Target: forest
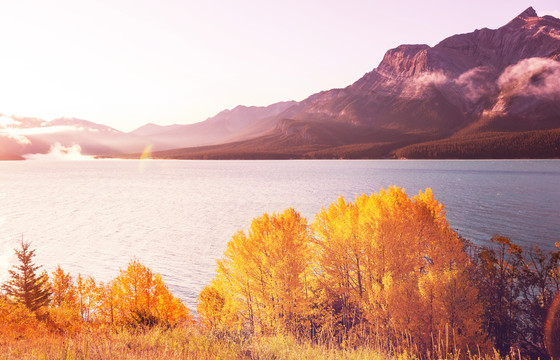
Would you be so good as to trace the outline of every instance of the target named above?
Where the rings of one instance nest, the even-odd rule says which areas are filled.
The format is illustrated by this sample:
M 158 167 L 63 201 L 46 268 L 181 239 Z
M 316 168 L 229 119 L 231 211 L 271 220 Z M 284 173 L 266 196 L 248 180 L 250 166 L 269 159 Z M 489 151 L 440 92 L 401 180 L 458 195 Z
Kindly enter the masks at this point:
M 395 156 L 399 158 L 420 159 L 517 159 L 522 158 L 541 159 L 560 158 L 560 130 L 554 129 L 552 130 L 543 130 L 522 132 L 500 133 L 490 133 L 459 137 L 415 144 L 404 147 L 395 151 Z
M 453 231 L 446 220 L 444 205 L 436 200 L 430 188 L 410 198 L 401 188 L 391 187 L 370 195 L 363 195 L 350 202 L 341 197 L 318 213 L 311 224 L 291 207 L 280 213 L 265 214 L 253 220 L 249 229 L 233 235 L 217 265 L 215 277 L 200 293 L 195 315 L 170 292 L 161 276 L 134 259 L 113 279 L 105 283 L 96 281 L 92 276 L 71 275 L 59 267 L 50 274 L 32 262 L 36 249 L 22 239 L 20 248 L 15 249 L 17 260 L 2 287 L 0 298 L 0 358 L 186 358 L 235 358 L 258 359 L 300 358 L 443 359 L 544 359 L 560 356 L 560 296 L 556 296 L 560 286 L 560 242 L 551 250 L 520 247 L 507 238 L 497 235 L 485 246 L 473 244 Z

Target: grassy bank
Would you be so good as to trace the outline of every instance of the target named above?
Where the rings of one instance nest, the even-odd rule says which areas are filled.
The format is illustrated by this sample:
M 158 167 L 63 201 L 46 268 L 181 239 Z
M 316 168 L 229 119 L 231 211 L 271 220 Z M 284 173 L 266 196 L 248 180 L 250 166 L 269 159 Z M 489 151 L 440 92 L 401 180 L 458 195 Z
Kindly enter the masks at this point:
M 218 332 L 179 327 L 172 329 L 157 328 L 138 330 L 119 329 L 104 327 L 91 327 L 72 334 L 39 334 L 23 338 L 0 338 L 0 359 L 154 359 L 279 359 L 369 359 L 378 360 L 393 359 L 397 360 L 416 359 L 416 357 L 402 350 L 392 352 L 375 345 L 347 349 L 331 344 L 314 344 L 289 337 L 278 336 L 274 337 L 250 338 Z M 506 359 L 518 359 L 517 356 L 503 358 L 497 355 L 487 355 L 451 353 L 446 354 L 436 348 L 433 353 L 427 355 L 426 359 L 455 359 L 462 358 L 475 360 Z

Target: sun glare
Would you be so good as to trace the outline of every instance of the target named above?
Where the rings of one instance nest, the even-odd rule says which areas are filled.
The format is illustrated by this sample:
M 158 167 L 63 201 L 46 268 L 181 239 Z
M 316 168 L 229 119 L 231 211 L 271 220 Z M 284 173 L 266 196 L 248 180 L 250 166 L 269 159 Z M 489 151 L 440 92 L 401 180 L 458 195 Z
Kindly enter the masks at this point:
M 148 145 L 144 150 L 142 154 L 140 159 L 143 160 L 150 159 L 151 157 L 152 145 Z

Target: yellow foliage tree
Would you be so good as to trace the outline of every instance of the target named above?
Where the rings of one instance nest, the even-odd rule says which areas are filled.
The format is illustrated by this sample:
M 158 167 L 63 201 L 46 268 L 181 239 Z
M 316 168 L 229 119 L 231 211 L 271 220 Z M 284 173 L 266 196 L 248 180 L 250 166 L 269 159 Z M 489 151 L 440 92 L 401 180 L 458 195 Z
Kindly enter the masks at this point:
M 97 285 L 95 280 L 92 276 L 86 277 L 82 277 L 79 273 L 76 279 L 75 287 L 77 306 L 80 315 L 83 321 L 88 322 L 94 320 L 95 308 L 97 307 L 99 298 L 97 289 Z
M 11 334 L 34 334 L 33 328 L 43 331 L 70 332 L 79 331 L 87 324 L 146 325 L 160 325 L 171 326 L 179 324 L 190 325 L 193 320 L 188 309 L 181 300 L 173 296 L 165 284 L 161 276 L 140 263 L 137 259 L 132 259 L 126 269 L 120 271 L 120 275 L 106 283 L 98 282 L 92 277 L 79 275 L 74 279 L 59 266 L 49 277 L 46 272 L 40 276 L 46 281 L 43 286 L 47 287 L 51 294 L 50 305 L 42 310 L 39 319 L 33 311 L 0 293 L 0 333 L 7 336 Z
M 217 328 L 224 325 L 229 322 L 224 320 L 225 312 L 225 305 L 226 297 L 219 291 L 215 280 L 213 283 L 205 287 L 200 293 L 198 298 L 197 311 L 201 317 L 202 323 L 206 328 Z M 230 323 L 235 323 L 235 320 Z
M 140 263 L 137 259 L 132 259 L 126 270 L 121 270 L 120 275 L 108 284 L 102 287 L 97 291 L 103 294 L 100 300 L 100 315 L 104 317 L 106 321 L 147 325 L 164 324 L 174 325 L 179 323 L 192 321 L 187 307 L 178 299 L 171 294 L 160 275 L 154 273 L 148 268 Z
M 239 232 L 233 236 L 218 266 L 216 278 L 200 294 L 198 307 L 199 313 L 207 326 L 245 327 L 257 334 L 282 333 L 312 334 L 332 332 L 342 341 L 357 344 L 374 335 L 394 345 L 413 342 L 418 349 L 429 350 L 436 335 L 447 330 L 457 346 L 482 343 L 483 339 L 479 336 L 481 310 L 476 288 L 467 274 L 471 265 L 463 249 L 463 243 L 445 220 L 445 207 L 435 199 L 429 188 L 410 199 L 401 188 L 392 187 L 371 195 L 358 197 L 354 203 L 347 202 L 341 197 L 327 208 L 321 210 L 310 227 L 300 215 L 292 209 L 254 219 L 248 232 Z
M 316 257 L 313 267 L 319 269 L 317 282 L 323 302 L 332 314 L 338 331 L 344 331 L 362 321 L 362 311 L 360 304 L 367 295 L 367 289 L 365 275 L 366 267 L 364 253 L 364 239 L 360 235 L 358 227 L 358 209 L 355 205 L 345 202 L 343 198 L 339 197 L 338 201 L 330 205 L 328 210 L 322 209 L 315 219 L 313 226 L 314 241 Z
M 463 244 L 447 223 L 443 205 L 435 200 L 431 191 L 427 189 L 411 199 L 399 187 L 392 187 L 374 194 L 357 198 L 355 204 L 346 203 L 342 198 L 318 214 L 313 224 L 313 229 L 318 256 L 317 264 L 320 283 L 327 295 L 327 302 L 338 317 L 342 330 L 348 332 L 358 327 L 366 336 L 373 332 L 394 343 L 412 338 L 419 347 L 430 348 L 433 334 L 445 327 L 451 327 L 463 344 L 479 341 L 478 332 L 481 309 L 476 299 L 476 289 L 466 275 L 469 263 L 462 249 Z
M 211 285 L 204 290 L 199 298 L 198 308 L 206 324 L 215 325 L 227 322 L 229 326 L 246 326 L 252 333 L 286 333 L 305 332 L 309 326 L 307 317 L 310 300 L 310 269 L 309 236 L 306 220 L 293 209 L 288 209 L 281 213 L 266 214 L 254 220 L 248 233 L 238 232 L 229 243 L 222 260 L 218 261 L 217 276 Z
M 51 298 L 51 305 L 54 305 L 56 307 L 68 307 L 72 308 L 76 306 L 76 291 L 73 284 L 71 274 L 64 272 L 59 265 L 56 270 L 52 274 L 50 278 Z
M 0 341 L 6 341 L 10 339 L 15 339 L 26 338 L 36 336 L 44 336 L 45 328 L 43 324 L 38 319 L 35 313 L 27 308 L 24 304 L 18 303 L 11 301 L 4 296 L 0 296 Z

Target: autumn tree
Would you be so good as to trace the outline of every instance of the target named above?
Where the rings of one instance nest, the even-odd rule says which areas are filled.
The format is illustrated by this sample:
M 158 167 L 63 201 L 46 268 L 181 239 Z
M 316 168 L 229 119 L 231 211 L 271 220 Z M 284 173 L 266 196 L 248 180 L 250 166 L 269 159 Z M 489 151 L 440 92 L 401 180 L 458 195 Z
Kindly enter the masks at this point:
M 235 323 L 235 321 L 224 321 L 225 312 L 224 308 L 225 306 L 226 298 L 223 293 L 219 289 L 219 284 L 218 286 L 214 280 L 210 285 L 206 286 L 199 294 L 197 306 L 197 312 L 201 317 L 202 324 L 207 328 L 219 328 L 225 325 L 230 325 L 230 323 Z
M 560 290 L 560 248 L 556 247 L 556 250 L 547 251 L 540 249 L 537 245 L 524 250 L 524 265 L 521 272 L 521 304 L 522 312 L 519 323 L 520 327 L 520 332 L 525 335 L 520 339 L 520 345 L 525 350 L 526 354 L 534 358 L 536 357 L 545 358 L 546 354 L 545 340 L 543 336 L 543 329 L 545 326 L 547 314 L 553 302 L 555 294 Z
M 222 259 L 218 261 L 217 276 L 209 287 L 203 290 L 199 299 L 199 308 L 206 324 L 215 325 L 227 322 L 230 326 L 244 327 L 253 333 L 305 333 L 309 328 L 309 308 L 311 299 L 309 235 L 306 220 L 293 209 L 288 209 L 281 213 L 265 214 L 258 218 L 254 219 L 248 232 L 237 232 L 229 243 Z
M 76 302 L 77 298 L 76 292 L 71 275 L 63 270 L 59 265 L 57 268 L 52 274 L 49 282 L 50 284 L 50 288 L 52 292 L 51 299 L 52 300 L 51 305 L 58 307 L 67 307 L 72 308 L 76 306 Z
M 75 284 L 76 301 L 76 305 L 80 315 L 83 321 L 88 322 L 94 320 L 95 310 L 98 304 L 99 297 L 98 286 L 95 280 L 92 276 L 84 277 L 80 274 L 78 274 Z
M 368 270 L 365 254 L 365 247 L 364 238 L 360 235 L 358 209 L 355 205 L 345 202 L 343 198 L 339 197 L 338 201 L 330 205 L 328 210 L 322 209 L 315 219 L 313 228 L 315 251 L 317 255 L 314 266 L 319 276 L 317 280 L 320 290 L 321 302 L 330 310 L 331 320 L 335 322 L 331 324 L 339 331 L 346 331 L 364 320 L 363 308 L 361 305 L 365 303 L 364 299 L 368 298 L 370 288 L 367 284 L 370 274 L 365 274 Z
M 0 296 L 0 341 L 6 341 L 9 339 L 19 339 L 27 337 L 36 337 L 40 334 L 43 327 L 37 316 L 22 303 L 17 303 L 10 301 L 4 296 Z
M 401 188 L 393 187 L 370 196 L 360 196 L 353 204 L 341 198 L 317 215 L 311 227 L 292 209 L 271 216 L 267 214 L 253 220 L 249 231 L 236 233 L 229 243 L 222 259 L 218 261 L 217 274 L 211 284 L 203 290 L 199 298 L 199 313 L 206 324 L 213 326 L 224 324 L 246 328 L 255 334 L 286 333 L 310 334 L 329 333 L 348 344 L 357 344 L 374 336 L 388 344 L 411 343 L 419 349 L 429 349 L 434 334 L 447 329 L 454 335 L 458 347 L 483 343 L 480 333 L 482 308 L 478 299 L 478 291 L 469 275 L 472 265 L 464 251 L 462 242 L 446 221 L 444 206 L 433 198 L 430 188 L 410 199 Z
M 477 264 L 474 274 L 476 279 L 480 297 L 484 306 L 483 326 L 488 338 L 492 340 L 496 349 L 505 356 L 513 349 L 520 349 L 524 354 L 533 358 L 546 358 L 546 348 L 543 334 L 547 313 L 552 303 L 554 296 L 560 288 L 560 246 L 556 246 L 556 250 L 544 251 L 537 247 L 523 249 L 507 237 L 499 236 L 493 236 L 490 245 L 479 248 L 473 259 Z
M 492 242 L 497 246 L 482 249 L 479 254 L 478 277 L 481 298 L 484 302 L 484 325 L 486 332 L 496 348 L 503 355 L 507 354 L 521 335 L 518 330 L 516 317 L 520 312 L 520 285 L 521 269 L 523 261 L 522 248 L 512 243 L 510 239 L 503 237 L 497 236 L 492 238 Z
M 45 273 L 41 274 L 37 274 L 37 270 L 42 266 L 37 266 L 31 261 L 35 254 L 35 250 L 30 250 L 30 243 L 26 242 L 22 239 L 20 244 L 22 249 L 14 249 L 16 255 L 20 264 L 13 266 L 13 270 L 9 270 L 10 280 L 4 283 L 2 288 L 8 297 L 15 302 L 23 304 L 31 311 L 36 311 L 49 303 L 51 293 L 48 284 L 48 277 Z
M 137 259 L 132 259 L 126 269 L 120 271 L 120 275 L 105 285 L 101 284 L 97 287 L 99 316 L 103 317 L 105 322 L 146 325 L 150 326 L 158 324 L 174 325 L 180 323 L 188 322 L 192 320 L 187 307 L 177 298 L 172 295 L 159 274 L 155 274 L 152 270 L 140 263 Z
M 388 342 L 397 343 L 404 333 L 411 335 L 417 346 L 426 348 L 430 346 L 432 335 L 449 325 L 461 336 L 462 345 L 478 341 L 480 306 L 476 300 L 477 290 L 466 273 L 469 262 L 462 249 L 462 243 L 446 222 L 444 206 L 435 200 L 430 189 L 410 199 L 401 188 L 392 187 L 378 193 L 357 198 L 355 204 L 347 203 L 341 198 L 316 216 L 312 227 L 318 256 L 317 264 L 319 279 L 334 319 L 338 319 L 342 331 L 353 334 L 375 332 Z
M 177 298 L 173 296 L 160 276 L 134 258 L 130 262 L 127 268 L 120 271 L 119 276 L 107 282 L 98 282 L 91 276 L 77 275 L 74 282 L 70 274 L 66 273 L 59 267 L 52 274 L 51 281 L 53 304 L 56 308 L 63 307 L 67 310 L 71 310 L 84 322 L 116 324 L 121 325 L 144 325 L 149 326 L 160 325 L 173 325 L 193 321 L 187 307 Z

